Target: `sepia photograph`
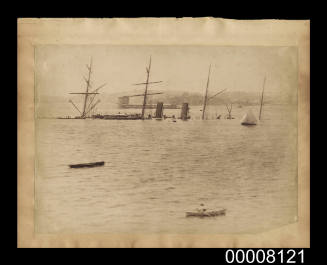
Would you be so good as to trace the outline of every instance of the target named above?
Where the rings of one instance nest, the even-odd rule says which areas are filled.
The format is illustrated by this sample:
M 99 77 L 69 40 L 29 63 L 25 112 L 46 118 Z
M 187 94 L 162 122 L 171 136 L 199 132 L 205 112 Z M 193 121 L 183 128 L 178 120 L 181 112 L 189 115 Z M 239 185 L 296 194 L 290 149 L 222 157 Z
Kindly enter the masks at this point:
M 231 236 L 234 241 L 241 235 L 258 235 L 298 224 L 303 218 L 301 207 L 303 180 L 309 181 L 309 175 L 299 179 L 299 147 L 302 141 L 300 127 L 303 97 L 299 89 L 303 57 L 299 47 L 286 42 L 282 45 L 254 43 L 205 45 L 196 41 L 192 43 L 136 42 L 125 43 L 66 41 L 40 41 L 32 45 L 29 63 L 33 66 L 28 77 L 31 120 L 33 157 L 30 164 L 33 175 L 20 179 L 29 183 L 30 231 L 34 236 L 60 237 L 70 235 L 115 235 L 120 238 L 131 235 L 162 237 L 166 235 L 203 237 L 208 238 L 214 235 Z

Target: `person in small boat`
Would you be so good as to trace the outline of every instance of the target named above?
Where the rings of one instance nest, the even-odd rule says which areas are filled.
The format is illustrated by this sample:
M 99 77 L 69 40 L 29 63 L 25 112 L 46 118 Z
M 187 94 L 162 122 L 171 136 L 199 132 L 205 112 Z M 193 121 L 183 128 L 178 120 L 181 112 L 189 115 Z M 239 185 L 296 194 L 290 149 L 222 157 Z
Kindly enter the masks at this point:
M 196 211 L 199 213 L 205 213 L 207 209 L 198 209 L 197 207 Z
M 201 208 L 203 209 L 197 209 L 199 208 L 195 209 L 200 213 L 202 213 L 206 212 L 207 209 Z M 200 206 L 204 207 L 204 204 L 200 204 Z

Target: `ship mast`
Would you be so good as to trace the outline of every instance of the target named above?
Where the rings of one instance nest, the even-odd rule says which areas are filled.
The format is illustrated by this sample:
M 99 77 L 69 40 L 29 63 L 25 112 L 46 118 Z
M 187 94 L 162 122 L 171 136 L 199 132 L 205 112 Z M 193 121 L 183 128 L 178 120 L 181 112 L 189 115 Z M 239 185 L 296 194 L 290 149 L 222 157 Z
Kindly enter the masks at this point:
M 69 102 L 73 105 L 75 109 L 77 109 L 80 114 L 82 115 L 79 117 L 85 119 L 87 114 L 101 101 L 99 100 L 95 103 L 92 106 L 92 103 L 96 95 L 99 94 L 98 91 L 101 88 L 107 84 L 104 84 L 99 87 L 90 93 L 89 90 L 92 86 L 91 83 L 92 63 L 92 58 L 91 56 L 90 65 L 86 65 L 86 66 L 88 70 L 88 78 L 83 77 L 86 83 L 86 92 L 69 93 L 72 94 L 79 94 L 84 95 L 84 99 L 83 110 L 81 111 L 79 110 L 72 100 L 69 100 Z M 93 98 L 92 96 L 89 103 L 87 106 L 87 102 L 89 98 L 89 95 L 93 95 Z
M 146 106 L 148 91 L 148 84 L 159 83 L 163 81 L 149 82 L 149 81 L 151 65 L 151 57 L 150 55 L 149 65 L 150 66 L 146 67 L 147 77 L 146 82 L 144 83 L 133 84 L 136 85 L 143 85 L 145 84 L 145 89 L 143 101 L 142 110 L 141 118 L 144 119 L 144 115 Z
M 142 113 L 141 115 L 142 119 L 144 119 L 145 105 L 146 107 L 147 93 L 148 85 L 151 66 L 151 57 L 150 55 L 149 67 L 146 69 L 147 73 L 147 77 L 144 95 L 144 97 L 142 109 Z
M 86 65 L 86 67 L 87 67 L 89 71 L 88 73 L 88 77 L 89 78 L 85 79 L 86 83 L 86 93 L 84 99 L 84 103 L 83 107 L 82 118 L 85 118 L 86 105 L 88 96 L 88 90 L 90 85 L 91 71 L 92 73 L 91 67 L 92 69 L 92 58 L 91 56 L 90 65 Z
M 209 84 L 210 72 L 211 68 L 211 64 L 210 63 L 208 76 L 206 90 L 204 100 L 202 114 L 202 120 L 204 120 L 205 115 L 205 111 L 207 103 L 208 89 Z
M 263 104 L 263 100 L 264 90 L 266 78 L 266 76 L 264 77 L 263 88 L 261 98 L 260 110 L 259 115 L 259 121 L 261 118 L 262 108 Z

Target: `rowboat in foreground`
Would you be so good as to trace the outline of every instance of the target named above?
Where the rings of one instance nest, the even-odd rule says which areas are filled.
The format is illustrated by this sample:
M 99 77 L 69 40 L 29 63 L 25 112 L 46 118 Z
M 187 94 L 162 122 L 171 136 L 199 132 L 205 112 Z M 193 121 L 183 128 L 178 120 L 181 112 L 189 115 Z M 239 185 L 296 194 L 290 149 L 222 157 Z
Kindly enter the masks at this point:
M 199 218 L 208 217 L 212 217 L 221 216 L 226 214 L 226 209 L 222 209 L 210 211 L 208 211 L 205 209 L 198 210 L 198 208 L 196 211 L 190 212 L 186 212 L 186 217 L 201 217 Z
M 100 162 L 87 163 L 77 164 L 72 164 L 68 166 L 71 168 L 76 168 L 91 167 L 103 166 L 105 163 L 104 161 L 100 161 Z

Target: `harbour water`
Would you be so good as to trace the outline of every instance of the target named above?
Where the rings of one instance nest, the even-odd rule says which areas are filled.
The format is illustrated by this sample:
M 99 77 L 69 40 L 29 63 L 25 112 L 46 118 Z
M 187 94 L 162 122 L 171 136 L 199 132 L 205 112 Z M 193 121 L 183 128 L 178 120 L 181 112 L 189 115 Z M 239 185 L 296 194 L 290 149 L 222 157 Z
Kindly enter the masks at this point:
M 223 119 L 226 112 L 225 106 L 208 107 L 208 119 L 222 113 L 221 119 L 200 120 L 201 114 L 200 107 L 191 107 L 191 120 L 173 122 L 169 119 L 160 121 L 154 120 L 133 120 L 129 121 L 92 119 L 80 120 L 38 119 L 36 123 L 37 150 L 35 196 L 36 232 L 41 233 L 243 233 L 253 233 L 275 228 L 297 221 L 297 133 L 296 106 L 276 105 L 268 105 L 264 107 L 263 119 L 255 126 L 240 126 L 240 120 L 249 107 L 233 108 L 232 115 L 236 118 L 232 120 Z M 210 209 L 227 208 L 226 215 L 212 218 L 185 218 L 185 212 L 197 208 L 202 203 Z M 68 164 L 106 161 L 105 165 L 101 167 L 76 169 L 69 168 Z M 179 117 L 180 110 L 167 110 L 166 115 L 174 113 Z M 253 113 L 258 113 L 259 106 L 252 106 Z

